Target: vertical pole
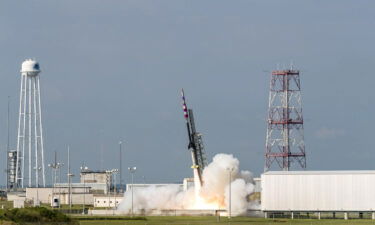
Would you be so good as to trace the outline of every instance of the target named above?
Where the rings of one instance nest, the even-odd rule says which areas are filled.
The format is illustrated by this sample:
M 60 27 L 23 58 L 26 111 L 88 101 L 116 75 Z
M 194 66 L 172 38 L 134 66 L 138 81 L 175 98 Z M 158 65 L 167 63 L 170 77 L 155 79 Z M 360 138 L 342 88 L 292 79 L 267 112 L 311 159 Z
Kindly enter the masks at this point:
M 53 194 L 55 191 L 55 187 L 57 180 L 57 168 L 58 170 L 57 166 L 54 170 L 54 178 L 53 189 L 54 187 Z M 58 204 L 60 204 L 60 198 L 59 196 L 59 200 Z
M 18 129 L 17 134 L 18 132 L 17 139 L 17 144 L 16 148 L 17 153 L 16 164 L 15 185 L 14 183 L 15 187 L 19 187 L 19 181 L 22 170 L 20 171 L 22 165 L 20 165 L 20 155 L 21 157 L 20 150 L 20 140 L 21 124 L 22 108 L 23 92 L 23 88 L 24 84 L 23 79 L 24 81 L 24 75 L 21 75 L 21 88 L 20 93 L 19 112 L 18 125 Z
M 114 197 L 115 209 L 117 209 L 116 198 L 116 171 L 114 174 Z
M 69 213 L 71 213 L 72 204 L 71 193 L 71 178 L 70 163 L 70 147 L 68 144 L 68 179 L 69 187 L 68 185 L 69 191 Z
M 39 190 L 39 186 L 37 183 L 37 189 L 36 187 L 37 191 L 36 189 L 37 193 L 37 201 L 36 206 L 39 206 L 40 205 L 39 200 L 39 192 L 38 188 Z M 38 169 L 37 168 L 37 170 L 38 170 Z
M 83 207 L 82 205 L 83 209 L 82 214 L 85 214 L 85 197 L 86 193 L 85 180 L 85 175 L 84 173 L 85 169 L 84 162 L 82 163 L 81 172 L 81 176 L 83 176 L 84 194 L 83 192 Z
M 58 166 L 57 163 L 57 153 L 56 150 L 54 155 L 55 157 L 54 164 L 52 168 L 53 168 L 54 178 L 53 176 L 52 191 L 52 203 L 54 203 L 54 194 L 55 190 L 56 176 L 56 171 Z
M 59 210 L 61 207 L 61 203 L 62 205 L 61 200 L 61 167 L 57 168 L 59 169 L 59 185 L 60 183 L 59 188 Z
M 23 106 L 23 125 L 22 129 L 23 129 L 22 139 L 23 143 L 22 150 L 22 165 L 21 163 L 22 169 L 21 181 L 22 183 L 22 188 L 24 187 L 24 183 L 25 167 L 25 157 L 26 139 L 26 124 L 27 100 L 27 78 L 28 76 L 26 72 L 23 76 L 24 80 L 24 88 Z
M 230 220 L 231 216 L 231 176 L 232 170 L 229 170 L 229 208 L 228 217 Z
M 119 144 L 119 159 L 120 163 L 119 167 L 120 171 L 120 190 L 122 190 L 122 141 L 120 141 Z
M 54 185 L 53 187 L 54 183 L 53 184 L 54 176 L 54 169 L 52 165 L 51 170 L 51 183 L 52 187 L 51 200 L 51 206 L 53 206 L 52 202 L 53 204 L 53 199 Z
M 85 214 L 85 198 L 86 192 L 85 179 L 85 175 L 83 179 L 84 187 L 84 192 L 83 199 L 84 197 L 83 206 L 83 213 L 81 214 Z
M 38 168 L 39 168 L 38 161 L 38 142 L 37 123 L 37 118 L 36 99 L 36 77 L 32 77 L 31 79 L 33 84 L 33 108 L 34 126 L 34 136 L 35 140 L 34 141 L 35 159 L 35 167 Z M 39 170 L 36 170 L 36 181 L 39 185 Z
M 6 179 L 6 189 L 8 192 L 9 188 L 9 158 L 8 153 L 9 155 L 9 110 L 10 100 L 10 96 L 8 96 L 7 109 L 7 138 L 6 155 L 6 172 L 7 170 Z
M 29 82 L 28 89 L 29 87 L 28 92 L 28 136 L 29 154 L 28 152 L 29 160 L 29 178 L 28 176 L 29 181 L 29 185 L 31 188 L 32 182 L 32 145 L 31 139 L 32 141 L 32 137 L 31 120 L 32 122 L 31 115 L 31 110 L 32 112 L 31 103 L 31 82 L 32 82 L 29 76 L 28 78 L 28 84 Z M 37 166 L 35 172 L 36 174 L 37 172 Z M 37 186 L 37 182 L 35 182 L 35 186 Z
M 131 207 L 132 218 L 134 215 L 133 202 L 134 188 L 134 172 L 131 173 L 132 177 L 132 191 L 131 195 L 132 193 L 131 198 L 131 203 L 132 209 Z
M 106 173 L 108 182 L 108 190 L 107 194 L 108 198 L 108 210 L 110 207 L 110 190 L 111 192 L 110 188 L 111 190 L 111 185 L 110 172 L 107 171 Z
M 288 171 L 290 166 L 289 159 L 290 152 L 289 139 L 289 127 L 288 123 L 289 119 L 289 81 L 288 79 L 289 77 L 286 73 L 283 77 L 283 88 L 284 94 L 283 113 L 283 117 L 285 124 L 283 124 L 284 147 L 283 170 Z
M 40 83 L 39 76 L 37 76 L 37 89 L 38 97 L 39 115 L 39 121 L 40 137 L 41 155 L 42 173 L 42 177 L 43 187 L 45 187 L 45 173 L 44 156 L 44 147 L 43 134 L 42 117 L 41 106 L 40 87 Z

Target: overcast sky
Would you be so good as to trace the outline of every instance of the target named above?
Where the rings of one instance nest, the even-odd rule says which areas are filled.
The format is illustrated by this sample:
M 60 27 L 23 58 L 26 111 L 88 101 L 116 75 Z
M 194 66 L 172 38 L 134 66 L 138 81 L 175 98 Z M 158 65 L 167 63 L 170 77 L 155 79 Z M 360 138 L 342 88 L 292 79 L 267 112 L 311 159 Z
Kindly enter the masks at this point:
M 155 0 L 102 1 L 98 0 L 34 1 L 0 1 L 0 129 L 1 167 L 5 169 L 7 95 L 11 97 L 11 148 L 16 146 L 18 107 L 20 83 L 20 66 L 23 60 L 30 57 L 38 60 L 42 69 L 41 78 L 46 164 L 52 161 L 54 151 L 58 152 L 59 159 L 65 162 L 67 145 L 71 145 L 72 163 L 75 175 L 83 161 L 92 169 L 118 168 L 118 140 L 124 140 L 124 180 L 129 182 L 128 166 L 137 166 L 136 182 L 166 182 L 179 182 L 185 177 L 192 176 L 190 155 L 187 149 L 187 136 L 181 107 L 180 88 L 185 88 L 188 106 L 194 109 L 197 129 L 204 134 L 204 141 L 209 160 L 217 153 L 231 153 L 240 159 L 242 169 L 250 170 L 258 176 L 263 170 L 267 112 L 270 71 L 283 64 L 288 65 L 292 61 L 301 72 L 307 162 L 308 170 L 375 169 L 375 158 L 373 130 L 375 110 L 374 103 L 375 91 L 374 52 L 375 28 L 374 1 L 263 1 L 238 0 L 233 1 L 207 0 L 203 1 Z M 5 175 L 1 173 L 1 184 L 5 184 Z

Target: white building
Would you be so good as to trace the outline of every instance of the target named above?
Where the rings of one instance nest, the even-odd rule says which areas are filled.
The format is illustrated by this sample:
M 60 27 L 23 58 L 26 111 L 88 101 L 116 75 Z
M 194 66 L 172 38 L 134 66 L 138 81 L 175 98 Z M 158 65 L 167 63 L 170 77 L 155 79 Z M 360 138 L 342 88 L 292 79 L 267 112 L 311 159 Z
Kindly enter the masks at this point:
M 90 188 L 90 192 L 94 193 L 95 194 L 107 194 L 109 189 L 109 186 L 105 183 L 71 183 L 71 187 L 73 188 L 78 187 L 85 187 Z M 57 188 L 61 187 L 62 188 L 68 188 L 69 186 L 69 184 L 67 183 L 56 183 L 55 186 Z
M 47 204 L 51 204 L 53 196 L 60 198 L 60 204 L 69 204 L 69 187 L 56 187 L 54 188 L 26 188 L 26 201 L 31 201 L 33 202 L 38 200 L 42 203 Z M 71 194 L 72 204 L 82 204 L 84 203 L 88 205 L 93 205 L 94 201 L 93 193 L 90 193 L 90 187 L 72 187 Z
M 86 186 L 90 186 L 93 193 L 100 194 L 107 194 L 113 186 L 113 176 L 114 176 L 112 172 L 108 170 L 95 171 L 87 169 L 80 171 L 80 185 L 85 184 Z
M 94 199 L 94 207 L 105 207 L 114 208 L 119 206 L 119 205 L 122 201 L 124 197 L 122 196 L 124 195 L 114 195 L 110 196 L 95 196 Z
M 271 171 L 262 174 L 261 179 L 262 188 L 261 197 L 262 202 L 261 207 L 264 212 L 324 212 L 375 212 L 375 171 Z

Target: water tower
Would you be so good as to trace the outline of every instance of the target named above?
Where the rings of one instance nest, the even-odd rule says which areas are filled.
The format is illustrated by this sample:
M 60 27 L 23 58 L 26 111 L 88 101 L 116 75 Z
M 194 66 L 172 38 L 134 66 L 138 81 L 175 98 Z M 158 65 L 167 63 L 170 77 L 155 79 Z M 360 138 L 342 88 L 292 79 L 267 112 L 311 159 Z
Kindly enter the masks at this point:
M 40 86 L 39 73 L 41 72 L 39 64 L 36 60 L 28 59 L 22 63 L 21 71 L 21 82 L 18 127 L 17 147 L 16 182 L 16 188 L 33 187 L 31 186 L 39 187 L 40 183 L 45 188 L 45 176 L 44 155 L 43 136 L 40 93 Z

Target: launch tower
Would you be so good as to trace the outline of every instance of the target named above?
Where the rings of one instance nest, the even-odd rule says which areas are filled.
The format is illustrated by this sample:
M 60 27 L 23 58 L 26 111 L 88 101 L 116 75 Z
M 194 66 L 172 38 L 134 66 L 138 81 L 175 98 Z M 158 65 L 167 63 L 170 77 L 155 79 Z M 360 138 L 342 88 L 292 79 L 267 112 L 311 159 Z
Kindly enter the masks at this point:
M 18 131 L 16 155 L 16 172 L 15 176 L 16 184 L 16 188 L 33 187 L 31 186 L 39 187 L 40 183 L 45 187 L 45 177 L 44 154 L 43 137 L 40 92 L 40 85 L 39 76 L 40 70 L 39 63 L 34 60 L 29 59 L 22 62 L 21 73 L 21 83 L 19 112 Z
M 289 69 L 291 70 L 279 70 L 273 71 L 271 75 L 269 101 L 269 108 L 268 113 L 266 142 L 265 155 L 265 171 L 268 171 L 275 161 L 280 168 L 286 171 L 290 170 L 292 162 L 294 162 L 299 164 L 301 168 L 306 169 L 306 160 L 303 127 L 303 120 L 301 98 L 300 73 L 298 70 Z
M 189 141 L 188 148 L 191 152 L 192 160 L 192 164 L 193 162 L 192 168 L 194 172 L 194 181 L 195 187 L 201 187 L 203 183 L 202 174 L 203 170 L 206 165 L 206 161 L 204 147 L 202 138 L 202 134 L 196 131 L 193 113 L 193 109 L 188 109 L 187 106 L 184 91 L 182 88 L 181 92 L 183 103 L 182 101 L 184 116 L 185 120 L 186 118 L 186 123 Z M 198 188 L 195 189 L 198 190 Z

